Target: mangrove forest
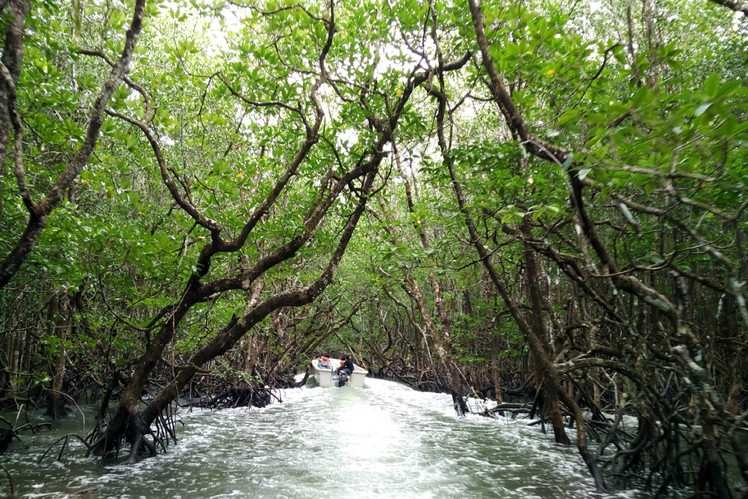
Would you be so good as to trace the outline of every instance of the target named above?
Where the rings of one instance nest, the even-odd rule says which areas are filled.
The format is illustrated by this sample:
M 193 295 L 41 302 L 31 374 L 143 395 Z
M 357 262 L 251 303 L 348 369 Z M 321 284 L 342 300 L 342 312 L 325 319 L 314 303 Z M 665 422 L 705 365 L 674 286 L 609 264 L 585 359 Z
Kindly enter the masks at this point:
M 645 497 L 748 498 L 748 1 L 727 0 L 0 0 L 0 494 L 16 497 L 318 497 L 330 494 L 367 497 Z

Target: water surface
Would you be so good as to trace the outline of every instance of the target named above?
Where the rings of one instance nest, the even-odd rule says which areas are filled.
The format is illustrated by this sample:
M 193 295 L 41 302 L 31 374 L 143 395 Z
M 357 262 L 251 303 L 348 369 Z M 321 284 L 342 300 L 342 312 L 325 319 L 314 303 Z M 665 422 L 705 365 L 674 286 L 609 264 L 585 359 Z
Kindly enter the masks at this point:
M 36 464 L 39 456 L 53 440 L 68 431 L 80 431 L 80 416 L 72 416 L 60 430 L 23 438 L 27 448 L 17 444 L 0 458 L 15 478 L 17 493 L 26 497 L 252 497 L 284 498 L 337 496 L 369 498 L 390 497 L 428 498 L 457 497 L 544 498 L 594 497 L 593 486 L 575 449 L 556 446 L 550 437 L 523 422 L 472 416 L 456 418 L 448 395 L 418 392 L 393 382 L 367 378 L 366 388 L 305 388 L 281 391 L 282 402 L 262 408 L 183 412 L 178 445 L 170 447 L 168 453 L 131 465 L 105 465 L 85 456 L 79 444 L 59 462 L 48 459 L 41 465 Z

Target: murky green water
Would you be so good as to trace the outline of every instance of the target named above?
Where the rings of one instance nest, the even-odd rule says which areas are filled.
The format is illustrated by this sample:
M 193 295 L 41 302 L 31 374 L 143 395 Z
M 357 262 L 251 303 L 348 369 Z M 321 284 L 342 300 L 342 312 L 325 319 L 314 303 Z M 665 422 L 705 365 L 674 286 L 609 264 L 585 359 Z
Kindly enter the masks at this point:
M 0 458 L 14 477 L 18 494 L 27 497 L 316 497 L 382 497 L 439 498 L 443 497 L 570 498 L 594 496 L 592 484 L 575 450 L 557 446 L 535 428 L 526 428 L 525 423 L 476 417 L 455 418 L 449 396 L 418 392 L 392 382 L 368 379 L 366 388 L 304 388 L 282 392 L 283 401 L 262 409 L 184 412 L 179 444 L 170 448 L 168 453 L 130 466 L 103 466 L 94 459 L 86 459 L 79 445 L 60 462 L 48 459 L 40 466 L 36 461 L 47 445 L 65 431 L 80 430 L 80 417 L 69 421 L 65 429 L 23 439 L 27 447 L 18 444 Z

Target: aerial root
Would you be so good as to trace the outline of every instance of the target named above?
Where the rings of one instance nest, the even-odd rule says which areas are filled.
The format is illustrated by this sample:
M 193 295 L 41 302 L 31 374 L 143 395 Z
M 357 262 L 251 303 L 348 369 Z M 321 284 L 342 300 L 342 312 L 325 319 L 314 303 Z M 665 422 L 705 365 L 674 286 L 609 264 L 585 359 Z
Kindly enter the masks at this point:
M 28 430 L 35 434 L 42 428 L 50 429 L 52 424 L 48 422 L 36 423 L 29 422 L 19 425 L 16 424 L 23 409 L 23 405 L 19 410 L 14 423 L 0 416 L 0 423 L 6 424 L 6 428 L 0 428 L 0 453 L 3 453 L 10 445 L 14 439 L 20 440 L 20 433 Z
M 72 438 L 77 440 L 86 447 L 89 452 L 91 448 L 89 443 L 82 437 L 76 434 L 67 434 L 57 439 L 49 445 L 45 451 L 40 457 L 37 462 L 41 464 L 45 458 L 57 444 L 62 443 L 58 452 L 57 455 L 56 461 L 61 461 L 64 453 L 68 449 L 69 440 Z
M 270 404 L 273 398 L 278 399 L 271 389 L 264 386 L 242 385 L 238 386 L 230 386 L 211 398 L 190 404 L 190 405 L 203 408 L 218 409 L 242 407 L 264 407 Z

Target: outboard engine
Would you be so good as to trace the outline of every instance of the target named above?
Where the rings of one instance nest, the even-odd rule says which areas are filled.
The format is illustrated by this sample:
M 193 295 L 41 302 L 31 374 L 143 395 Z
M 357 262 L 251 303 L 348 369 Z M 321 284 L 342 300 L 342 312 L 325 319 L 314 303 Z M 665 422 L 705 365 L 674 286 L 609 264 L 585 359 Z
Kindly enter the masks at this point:
M 349 375 L 347 371 L 343 370 L 341 370 L 338 374 L 338 387 L 342 387 L 347 383 L 349 379 Z

